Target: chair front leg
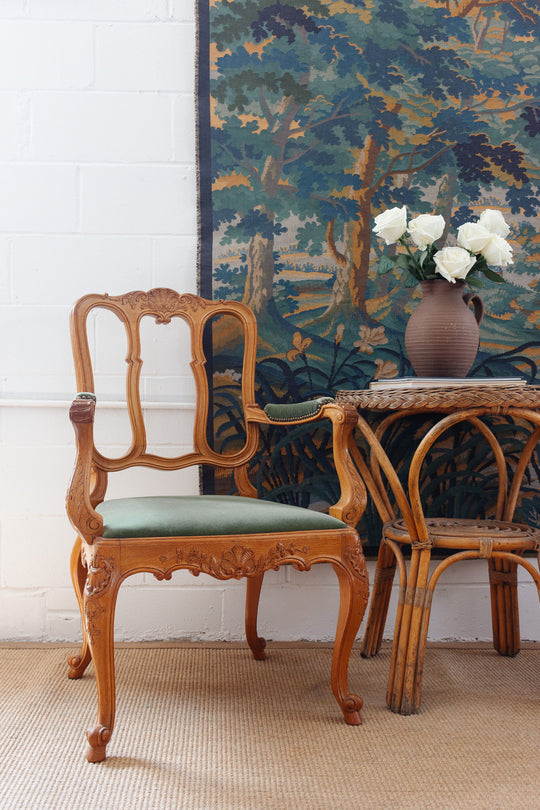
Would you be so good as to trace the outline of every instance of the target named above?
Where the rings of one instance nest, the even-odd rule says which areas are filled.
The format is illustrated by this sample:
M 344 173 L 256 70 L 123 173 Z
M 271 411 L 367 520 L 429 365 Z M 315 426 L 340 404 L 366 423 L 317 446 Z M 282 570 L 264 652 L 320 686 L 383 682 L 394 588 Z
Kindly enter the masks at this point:
M 265 651 L 266 641 L 264 638 L 258 636 L 257 629 L 257 621 L 260 593 L 264 577 L 264 573 L 258 575 L 246 577 L 246 598 L 245 621 L 245 630 L 247 642 L 253 654 L 254 660 L 265 660 L 267 656 Z
M 70 668 L 68 674 L 69 679 L 77 679 L 82 676 L 91 659 L 91 655 L 87 637 L 86 628 L 83 612 L 83 596 L 87 573 L 86 568 L 82 561 L 81 553 L 82 547 L 82 540 L 80 536 L 77 536 L 71 555 L 70 566 L 71 576 L 81 616 L 83 637 L 80 654 L 68 656 L 68 664 Z
M 87 731 L 88 747 L 86 757 L 91 762 L 98 762 L 106 759 L 106 747 L 111 737 L 114 726 L 115 708 L 114 626 L 114 618 L 116 601 L 120 580 L 107 562 L 94 560 L 90 565 L 83 600 L 83 609 L 87 635 L 95 672 L 98 697 L 98 715 L 96 725 Z
M 351 725 L 358 725 L 362 723 L 361 710 L 364 701 L 357 695 L 349 693 L 348 680 L 348 670 L 351 650 L 367 607 L 369 588 L 364 556 L 354 548 L 354 553 L 349 555 L 349 564 L 333 564 L 340 585 L 340 605 L 332 660 L 331 681 L 332 690 L 347 723 Z

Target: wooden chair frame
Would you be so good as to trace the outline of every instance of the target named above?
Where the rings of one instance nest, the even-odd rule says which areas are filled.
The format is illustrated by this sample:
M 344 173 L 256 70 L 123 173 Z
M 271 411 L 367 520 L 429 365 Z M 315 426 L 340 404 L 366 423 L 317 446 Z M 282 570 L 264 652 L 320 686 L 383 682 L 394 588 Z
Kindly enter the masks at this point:
M 86 758 L 94 762 L 104 760 L 113 729 L 115 712 L 114 617 L 118 588 L 127 577 L 140 572 L 151 572 L 158 580 L 170 579 L 175 570 L 186 569 L 195 575 L 205 573 L 220 580 L 246 578 L 245 636 L 255 659 L 265 659 L 265 642 L 257 633 L 258 604 L 264 573 L 290 563 L 301 572 L 318 563 L 330 563 L 336 572 L 340 590 L 340 603 L 331 672 L 331 688 L 348 724 L 360 724 L 362 700 L 348 689 L 348 665 L 351 650 L 365 610 L 368 596 L 368 579 L 361 544 L 354 527 L 365 505 L 366 491 L 349 454 L 350 435 L 356 424 L 356 408 L 328 401 L 298 409 L 296 418 L 289 413 L 271 419 L 255 402 L 254 379 L 257 339 L 256 319 L 248 307 L 236 302 L 211 302 L 191 294 L 181 295 L 170 289 L 157 288 L 147 292 L 137 291 L 120 296 L 88 295 L 78 301 L 71 315 L 71 333 L 78 392 L 69 412 L 76 438 L 76 461 L 66 503 L 69 518 L 77 534 L 71 557 L 72 580 L 82 616 L 83 638 L 81 652 L 69 658 L 69 678 L 80 678 L 91 660 L 94 665 L 98 695 L 98 722 L 87 732 L 89 746 Z M 247 475 L 248 464 L 258 447 L 260 425 L 314 423 L 323 418 L 332 423 L 334 457 L 341 488 L 341 499 L 329 511 L 343 523 L 330 529 L 244 533 L 239 535 L 104 537 L 104 521 L 99 509 L 105 499 L 109 474 L 139 465 L 162 470 L 176 470 L 193 465 L 207 464 L 233 469 L 239 495 L 253 499 L 257 494 Z M 139 385 L 142 364 L 139 326 L 144 316 L 151 316 L 161 325 L 179 317 L 190 326 L 192 337 L 192 367 L 197 389 L 194 451 L 178 457 L 164 457 L 148 452 Z M 111 311 L 123 322 L 128 340 L 126 388 L 132 439 L 130 448 L 120 458 L 108 458 L 96 448 L 93 435 L 95 407 L 94 380 L 87 331 L 87 318 L 95 307 Z M 212 318 L 227 314 L 235 317 L 243 329 L 245 344 L 241 390 L 246 433 L 244 446 L 230 455 L 222 455 L 210 447 L 205 430 L 211 402 L 207 381 L 203 337 L 205 326 Z

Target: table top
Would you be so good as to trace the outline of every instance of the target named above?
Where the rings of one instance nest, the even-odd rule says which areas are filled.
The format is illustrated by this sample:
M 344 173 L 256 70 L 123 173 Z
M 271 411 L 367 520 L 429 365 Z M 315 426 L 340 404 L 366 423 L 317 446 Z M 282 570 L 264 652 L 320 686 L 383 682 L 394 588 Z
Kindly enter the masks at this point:
M 353 404 L 358 408 L 375 411 L 385 411 L 402 410 L 424 412 L 452 413 L 458 409 L 479 408 L 491 410 L 495 413 L 505 413 L 509 408 L 540 409 L 540 386 L 518 385 L 480 385 L 468 386 L 464 385 L 457 387 L 409 388 L 389 388 L 383 391 L 377 390 L 339 390 L 335 396 L 336 402 Z

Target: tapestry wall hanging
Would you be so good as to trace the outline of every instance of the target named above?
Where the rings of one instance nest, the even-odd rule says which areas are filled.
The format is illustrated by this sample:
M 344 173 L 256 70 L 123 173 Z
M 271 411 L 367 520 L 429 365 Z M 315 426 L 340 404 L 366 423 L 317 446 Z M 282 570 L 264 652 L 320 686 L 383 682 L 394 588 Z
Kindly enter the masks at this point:
M 476 220 L 485 208 L 500 210 L 509 225 L 514 262 L 503 270 L 505 283 L 486 283 L 479 292 L 485 308 L 480 347 L 470 376 L 522 376 L 536 383 L 540 350 L 538 295 L 540 240 L 538 233 L 540 110 L 540 61 L 537 37 L 540 9 L 537 2 L 410 0 L 307 0 L 301 3 L 271 0 L 198 0 L 198 102 L 200 202 L 200 292 L 207 297 L 243 300 L 256 312 L 259 328 L 257 384 L 261 401 L 297 401 L 346 389 L 362 389 L 375 379 L 412 374 L 403 341 L 406 324 L 422 293 L 398 264 L 383 275 L 379 271 L 385 243 L 372 234 L 374 216 L 389 208 L 406 206 L 410 214 L 441 214 L 445 221 L 445 244 L 463 223 Z M 314 437 L 297 428 L 291 436 L 272 434 L 273 468 L 254 471 L 264 496 L 304 503 L 331 503 L 337 491 L 329 456 L 330 437 L 323 431 Z M 446 502 L 471 514 L 488 509 L 493 495 L 487 478 L 471 478 L 471 461 L 479 452 L 470 435 L 455 436 L 446 458 L 441 450 L 430 498 L 436 503 L 443 469 Z M 214 335 L 216 442 L 234 441 L 239 431 L 233 394 L 239 350 L 225 328 Z M 539 525 L 538 458 L 534 456 L 519 513 L 521 519 Z M 395 438 L 394 452 L 403 456 L 418 427 Z M 377 518 L 368 510 L 365 521 L 373 543 L 378 535 Z M 468 445 L 470 455 L 463 466 L 455 463 L 455 447 Z M 309 471 L 299 478 L 300 461 Z

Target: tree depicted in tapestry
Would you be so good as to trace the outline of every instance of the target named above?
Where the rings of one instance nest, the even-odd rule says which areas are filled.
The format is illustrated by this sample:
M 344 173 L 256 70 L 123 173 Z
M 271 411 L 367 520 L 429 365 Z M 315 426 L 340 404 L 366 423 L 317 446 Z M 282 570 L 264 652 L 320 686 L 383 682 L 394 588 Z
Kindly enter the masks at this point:
M 509 225 L 514 264 L 503 271 L 506 284 L 486 285 L 480 292 L 486 313 L 481 330 L 481 345 L 471 375 L 521 375 L 535 383 L 540 352 L 538 326 L 539 206 L 540 63 L 537 36 L 540 6 L 535 0 L 467 0 L 307 0 L 301 3 L 242 0 L 209 0 L 208 29 L 200 28 L 200 37 L 208 37 L 208 97 L 198 101 L 210 109 L 210 156 L 201 151 L 200 160 L 211 159 L 212 177 L 211 199 L 201 198 L 201 211 L 212 231 L 212 262 L 201 270 L 211 277 L 213 297 L 242 299 L 255 311 L 259 325 L 259 382 L 265 397 L 278 399 L 334 394 L 339 388 L 365 388 L 373 379 L 411 373 L 403 347 L 405 325 L 421 294 L 413 279 L 396 262 L 393 271 L 381 276 L 377 270 L 383 247 L 372 235 L 374 217 L 393 206 L 406 206 L 415 212 L 442 215 L 447 226 L 441 242 L 485 208 L 500 209 Z M 225 341 L 221 348 L 225 368 L 232 348 Z

